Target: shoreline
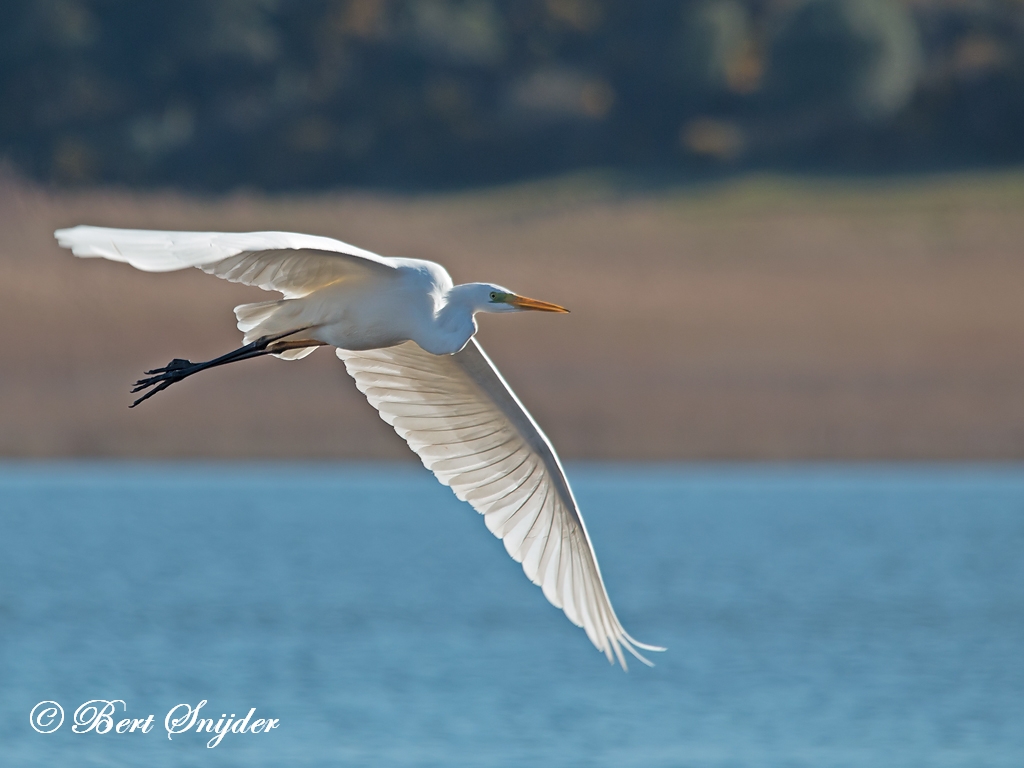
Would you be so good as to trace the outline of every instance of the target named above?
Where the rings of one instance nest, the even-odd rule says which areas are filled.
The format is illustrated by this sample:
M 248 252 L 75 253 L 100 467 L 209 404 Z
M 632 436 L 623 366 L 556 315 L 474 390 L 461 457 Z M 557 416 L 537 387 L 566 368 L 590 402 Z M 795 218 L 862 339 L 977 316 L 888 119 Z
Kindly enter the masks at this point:
M 479 340 L 567 460 L 728 461 L 1019 460 L 1024 457 L 1024 216 L 1024 172 L 1005 171 L 867 182 L 756 176 L 695 188 L 619 193 L 603 174 L 577 176 L 490 190 L 409 197 L 339 193 L 293 196 L 240 193 L 218 198 L 120 190 L 47 191 L 17 180 L 0 179 L 0 320 L 9 331 L 0 382 L 0 458 L 292 459 L 405 460 L 407 448 L 364 401 L 334 355 L 321 351 L 302 361 L 262 360 L 205 373 L 128 412 L 129 387 L 142 371 L 176 356 L 205 360 L 239 344 L 230 308 L 269 295 L 192 271 L 154 275 L 98 260 L 77 260 L 53 242 L 52 229 L 82 223 L 145 228 L 216 230 L 283 229 L 329 235 L 379 253 L 434 259 L 447 267 L 456 281 L 491 280 L 572 309 L 568 316 L 482 318 Z

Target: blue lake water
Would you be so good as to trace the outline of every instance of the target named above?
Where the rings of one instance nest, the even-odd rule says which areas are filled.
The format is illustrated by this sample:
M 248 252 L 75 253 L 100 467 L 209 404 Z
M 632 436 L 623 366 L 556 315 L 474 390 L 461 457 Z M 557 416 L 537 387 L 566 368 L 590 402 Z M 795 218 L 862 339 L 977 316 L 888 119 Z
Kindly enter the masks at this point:
M 635 663 L 628 674 L 612 667 L 524 576 L 472 510 L 413 466 L 0 464 L 0 762 L 6 766 L 568 766 L 821 767 L 828 766 L 1024 766 L 1024 469 L 974 467 L 683 467 L 572 466 L 570 470 L 619 617 L 637 639 L 670 647 L 652 670 Z M 213 750 L 194 732 L 167 738 L 163 717 L 174 705 L 205 700 L 204 714 L 280 719 L 271 733 L 229 735 Z M 75 707 L 91 699 L 124 700 L 116 718 L 155 716 L 151 733 L 72 733 Z M 47 736 L 30 728 L 29 712 L 41 700 L 59 701 L 67 713 L 63 727 Z

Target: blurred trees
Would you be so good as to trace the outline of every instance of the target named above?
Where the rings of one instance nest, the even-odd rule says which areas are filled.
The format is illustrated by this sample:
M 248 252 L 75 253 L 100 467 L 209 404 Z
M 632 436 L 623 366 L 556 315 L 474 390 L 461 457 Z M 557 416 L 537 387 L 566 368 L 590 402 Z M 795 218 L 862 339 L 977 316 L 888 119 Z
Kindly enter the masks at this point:
M 1018 0 L 310 0 L 7 0 L 0 7 L 0 153 L 30 175 L 60 183 L 120 182 L 217 190 L 243 184 L 277 189 L 347 184 L 422 186 L 491 182 L 591 165 L 704 173 L 748 167 L 797 167 L 864 172 L 1024 161 L 1024 2 Z

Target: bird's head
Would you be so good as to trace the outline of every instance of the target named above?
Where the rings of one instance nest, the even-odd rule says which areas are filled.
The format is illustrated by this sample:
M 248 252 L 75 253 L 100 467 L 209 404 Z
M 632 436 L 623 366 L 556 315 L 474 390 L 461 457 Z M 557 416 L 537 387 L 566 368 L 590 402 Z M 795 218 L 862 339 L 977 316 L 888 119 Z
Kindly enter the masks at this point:
M 491 313 L 514 312 L 530 310 L 563 313 L 569 313 L 567 309 L 559 305 L 522 296 L 498 285 L 483 283 L 477 283 L 464 287 L 472 289 L 472 301 L 476 310 Z

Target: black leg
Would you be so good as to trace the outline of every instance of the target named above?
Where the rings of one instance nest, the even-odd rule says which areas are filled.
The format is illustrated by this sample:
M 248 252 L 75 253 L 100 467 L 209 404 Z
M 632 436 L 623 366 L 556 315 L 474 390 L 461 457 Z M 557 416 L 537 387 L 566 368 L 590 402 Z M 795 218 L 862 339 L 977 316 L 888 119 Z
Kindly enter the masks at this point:
M 208 361 L 196 363 L 183 359 L 175 359 L 163 367 L 146 371 L 147 377 L 137 381 L 131 392 L 136 393 L 148 390 L 129 407 L 133 408 L 150 397 L 177 382 L 200 371 L 226 364 L 277 352 L 295 345 L 289 342 L 277 344 L 280 340 L 306 329 L 301 329 L 271 336 L 264 336 L 231 352 Z M 301 342 L 301 346 L 315 346 L 318 342 Z

